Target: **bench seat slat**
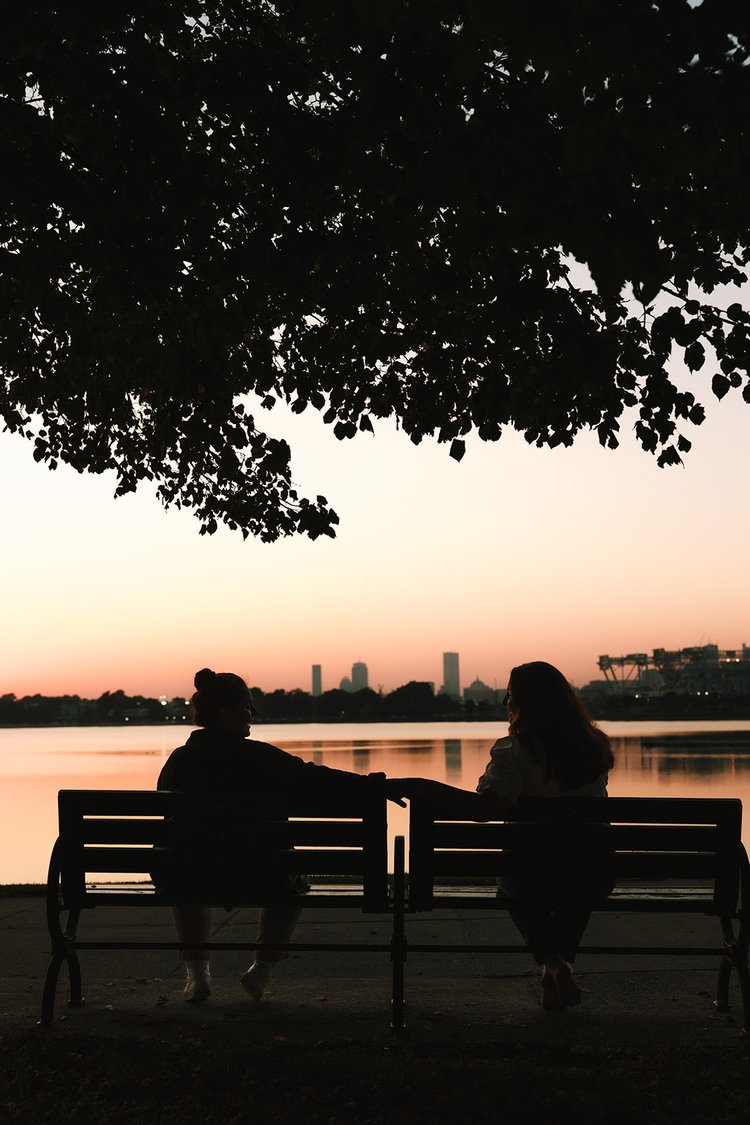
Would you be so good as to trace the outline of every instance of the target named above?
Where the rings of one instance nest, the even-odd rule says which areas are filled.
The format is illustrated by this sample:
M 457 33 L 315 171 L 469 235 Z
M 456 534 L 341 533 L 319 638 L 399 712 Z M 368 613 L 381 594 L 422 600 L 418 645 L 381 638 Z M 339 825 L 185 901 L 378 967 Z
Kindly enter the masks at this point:
M 595 908 L 597 912 L 618 913 L 700 913 L 714 915 L 721 914 L 712 895 L 688 896 L 682 898 L 675 895 L 661 896 L 657 893 L 640 895 L 618 895 L 616 891 L 608 899 L 596 902 Z M 415 906 L 417 912 L 443 909 L 461 911 L 489 910 L 507 911 L 509 900 L 499 899 L 490 892 L 468 895 L 440 890 L 423 907 Z
M 645 853 L 629 853 L 618 853 L 604 861 L 607 870 L 620 877 L 656 877 L 661 874 L 665 876 L 687 878 L 713 878 L 716 871 L 716 857 L 709 853 Z M 464 875 L 489 876 L 506 874 L 513 866 L 513 857 L 510 853 L 490 852 L 437 851 L 432 854 L 429 867 L 421 870 L 429 870 L 434 877 Z
M 85 908 L 100 906 L 157 907 L 165 908 L 175 905 L 189 905 L 184 896 L 177 896 L 164 893 L 154 893 L 153 887 L 142 892 L 99 889 L 86 889 L 85 895 L 74 897 L 68 905 Z M 299 903 L 305 910 L 333 908 L 347 906 L 354 910 L 362 909 L 362 889 L 360 885 L 334 892 L 318 887 L 313 894 L 299 896 Z M 269 900 L 237 894 L 228 901 L 223 896 L 203 897 L 195 901 L 197 905 L 208 905 L 223 909 L 255 908 L 269 904 Z M 380 910 L 384 915 L 389 913 L 387 900 L 382 900 Z M 284 899 L 282 904 L 289 905 L 289 899 Z
M 70 871 L 84 871 L 88 873 L 108 873 L 125 872 L 129 873 L 157 871 L 172 859 L 173 853 L 147 847 L 105 847 L 91 846 L 80 849 L 72 849 L 68 857 L 63 859 L 62 869 L 64 882 Z M 341 875 L 362 874 L 367 859 L 361 849 L 330 848 L 326 849 L 298 849 L 291 853 L 274 855 L 274 871 L 279 873 Z M 246 866 L 249 871 L 263 864 L 268 864 L 268 853 L 248 851 L 244 852 L 238 849 L 231 854 L 233 866 Z

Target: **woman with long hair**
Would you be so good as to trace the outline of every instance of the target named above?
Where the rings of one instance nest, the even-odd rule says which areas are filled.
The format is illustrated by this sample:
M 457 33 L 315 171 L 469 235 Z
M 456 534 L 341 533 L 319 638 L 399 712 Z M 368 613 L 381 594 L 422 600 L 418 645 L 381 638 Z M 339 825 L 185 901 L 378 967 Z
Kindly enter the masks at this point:
M 497 741 L 490 750 L 490 760 L 473 793 L 426 779 L 392 779 L 387 782 L 389 795 L 428 800 L 442 815 L 475 820 L 512 819 L 514 808 L 522 797 L 556 798 L 561 796 L 606 797 L 608 773 L 615 763 L 607 735 L 591 720 L 564 675 L 550 663 L 535 661 L 512 668 L 505 700 L 509 722 L 508 736 Z M 542 968 L 542 1005 L 550 1010 L 580 1003 L 580 993 L 571 969 L 591 911 L 570 901 L 576 895 L 589 898 L 608 895 L 612 884 L 595 870 L 595 856 L 591 856 L 591 869 L 586 871 L 586 857 L 544 853 L 519 855 L 517 869 L 502 878 L 500 893 L 532 900 L 532 904 L 508 910 L 537 962 Z
M 198 729 L 190 734 L 186 744 L 173 751 L 159 775 L 157 789 L 217 794 L 226 793 L 247 797 L 247 815 L 273 816 L 283 819 L 294 794 L 324 794 L 355 798 L 366 787 L 383 783 L 383 774 L 364 776 L 303 761 L 273 745 L 248 738 L 255 711 L 249 687 L 239 675 L 202 669 L 194 677 L 195 692 L 190 703 Z M 221 837 L 226 834 L 226 825 L 199 823 L 204 845 L 177 856 L 172 877 L 159 883 L 174 894 L 226 893 L 230 902 L 232 890 L 243 889 L 249 896 L 271 896 L 282 901 L 259 910 L 257 941 L 262 945 L 289 942 L 299 917 L 306 889 L 304 878 L 281 878 L 273 872 L 274 847 L 269 842 L 268 865 L 256 864 L 254 870 L 228 870 Z M 208 952 L 198 946 L 211 940 L 212 910 L 206 906 L 175 905 L 172 912 L 186 967 L 185 1000 L 204 1001 L 212 994 Z M 241 977 L 242 988 L 255 1000 L 261 999 L 277 962 L 287 956 L 282 952 L 259 948 L 253 963 Z

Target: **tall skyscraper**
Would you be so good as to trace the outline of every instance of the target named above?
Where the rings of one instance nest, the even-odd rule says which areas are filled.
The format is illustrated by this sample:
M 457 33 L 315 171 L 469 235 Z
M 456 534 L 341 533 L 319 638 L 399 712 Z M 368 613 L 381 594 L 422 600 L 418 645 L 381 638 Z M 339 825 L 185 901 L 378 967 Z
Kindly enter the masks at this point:
M 312 664 L 312 696 L 315 697 L 320 696 L 322 692 L 322 672 L 320 664 Z
M 352 665 L 351 690 L 355 692 L 368 688 L 368 670 L 367 665 L 361 662 L 356 662 Z
M 460 697 L 459 657 L 459 653 L 445 652 L 443 655 L 443 684 L 440 691 L 446 695 Z

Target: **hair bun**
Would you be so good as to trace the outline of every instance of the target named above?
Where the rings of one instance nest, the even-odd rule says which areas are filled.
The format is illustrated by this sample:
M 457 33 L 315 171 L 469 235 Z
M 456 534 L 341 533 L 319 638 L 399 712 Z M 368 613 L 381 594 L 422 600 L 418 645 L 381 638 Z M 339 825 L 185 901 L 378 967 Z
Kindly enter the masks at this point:
M 194 680 L 194 686 L 199 691 L 208 689 L 216 679 L 217 675 L 214 671 L 208 668 L 204 668 L 195 673 Z

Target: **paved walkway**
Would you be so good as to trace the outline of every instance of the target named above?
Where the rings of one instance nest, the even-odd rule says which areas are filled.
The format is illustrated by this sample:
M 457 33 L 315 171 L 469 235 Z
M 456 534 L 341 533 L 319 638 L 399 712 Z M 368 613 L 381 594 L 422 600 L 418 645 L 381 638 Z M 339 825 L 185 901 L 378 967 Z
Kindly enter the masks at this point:
M 740 1037 L 741 1009 L 736 981 L 732 985 L 730 1014 L 718 1014 L 712 1005 L 718 963 L 711 957 L 580 956 L 577 977 L 584 993 L 582 1006 L 562 1013 L 544 1013 L 539 1004 L 538 973 L 526 955 L 412 954 L 407 962 L 407 1038 L 414 1043 L 560 1043 L 623 1046 L 635 1045 L 724 1044 Z M 250 958 L 243 952 L 216 952 L 213 959 L 214 995 L 206 1004 L 186 1004 L 182 998 L 183 970 L 175 951 L 82 951 L 80 955 L 86 1004 L 77 1010 L 66 1007 L 66 969 L 61 971 L 54 1028 L 80 1029 L 88 1034 L 157 1036 L 197 1034 L 252 1042 L 280 1037 L 293 1042 L 390 1041 L 390 964 L 387 954 L 303 953 L 279 967 L 269 997 L 259 1005 L 246 998 L 236 980 Z M 49 950 L 43 897 L 0 897 L 0 1034 L 16 1033 L 36 1027 Z M 617 944 L 620 933 L 633 945 L 672 941 L 687 946 L 720 946 L 718 921 L 695 916 L 603 916 L 593 919 L 586 936 L 589 942 Z M 408 919 L 407 932 L 413 942 L 473 940 L 511 944 L 517 938 L 510 919 L 482 912 L 447 912 Z M 170 913 L 165 910 L 99 910 L 84 913 L 79 938 L 106 935 L 119 940 L 174 940 Z M 388 942 L 389 921 L 355 913 L 314 911 L 297 929 L 300 942 L 325 942 L 335 930 L 336 940 Z M 254 920 L 252 911 L 216 912 L 222 940 L 253 940 Z

